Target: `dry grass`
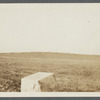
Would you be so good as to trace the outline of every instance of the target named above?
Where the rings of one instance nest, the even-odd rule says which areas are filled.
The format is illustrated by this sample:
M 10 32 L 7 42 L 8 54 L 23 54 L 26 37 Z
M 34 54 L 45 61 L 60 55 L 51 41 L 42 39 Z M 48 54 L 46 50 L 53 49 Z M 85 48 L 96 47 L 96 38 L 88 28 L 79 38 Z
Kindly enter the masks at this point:
M 0 92 L 18 92 L 20 91 L 21 79 L 22 78 L 28 75 L 38 72 L 53 72 L 55 75 L 57 82 L 58 85 L 56 91 L 59 92 L 96 92 L 100 91 L 100 56 L 76 55 L 70 54 L 44 53 L 16 53 L 14 54 L 0 54 Z

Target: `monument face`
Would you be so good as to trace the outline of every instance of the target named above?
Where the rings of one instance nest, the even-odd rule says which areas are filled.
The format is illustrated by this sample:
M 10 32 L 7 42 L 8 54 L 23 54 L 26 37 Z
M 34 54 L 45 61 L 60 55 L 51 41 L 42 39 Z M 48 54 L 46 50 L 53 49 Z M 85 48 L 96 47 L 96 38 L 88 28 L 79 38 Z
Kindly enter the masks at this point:
M 21 79 L 21 92 L 51 92 L 55 91 L 56 86 L 56 84 L 57 86 L 56 81 L 54 77 L 54 74 L 52 73 L 39 72 L 34 74 L 33 74 L 29 76 L 25 77 Z

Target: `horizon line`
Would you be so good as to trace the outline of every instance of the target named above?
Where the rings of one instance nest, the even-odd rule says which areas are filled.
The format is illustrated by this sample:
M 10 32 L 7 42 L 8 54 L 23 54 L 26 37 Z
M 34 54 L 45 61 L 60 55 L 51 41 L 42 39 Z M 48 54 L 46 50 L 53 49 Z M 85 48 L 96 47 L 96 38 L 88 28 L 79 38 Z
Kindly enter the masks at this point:
M 80 55 L 85 55 L 96 56 L 100 56 L 100 54 L 92 54 L 82 53 L 78 53 L 66 52 L 62 52 L 50 51 L 15 51 L 17 52 L 12 51 L 10 52 L 0 52 L 0 54 L 4 54 L 7 53 L 5 54 L 18 53 L 56 53 L 67 54 Z

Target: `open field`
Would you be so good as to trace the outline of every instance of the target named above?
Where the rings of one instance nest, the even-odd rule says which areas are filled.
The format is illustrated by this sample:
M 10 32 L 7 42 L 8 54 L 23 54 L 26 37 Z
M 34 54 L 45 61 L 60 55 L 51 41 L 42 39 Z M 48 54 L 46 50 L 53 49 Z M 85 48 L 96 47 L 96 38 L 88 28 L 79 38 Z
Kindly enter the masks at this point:
M 57 87 L 56 91 L 59 92 L 96 92 L 100 91 L 100 56 L 88 55 L 67 54 L 63 53 L 47 53 L 33 52 L 35 53 L 29 52 L 31 53 L 1 53 L 0 56 L 0 92 L 20 92 L 21 78 L 37 72 L 53 72 L 57 81 Z

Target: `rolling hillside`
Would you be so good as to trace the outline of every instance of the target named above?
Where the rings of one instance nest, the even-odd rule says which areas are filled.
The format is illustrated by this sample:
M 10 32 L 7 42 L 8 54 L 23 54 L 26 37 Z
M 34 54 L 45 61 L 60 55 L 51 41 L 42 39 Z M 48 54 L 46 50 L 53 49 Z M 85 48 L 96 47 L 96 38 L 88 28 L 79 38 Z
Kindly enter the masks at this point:
M 37 72 L 53 72 L 55 75 L 56 80 L 58 85 L 56 91 L 59 92 L 96 92 L 100 91 L 100 56 L 96 55 L 81 55 L 75 54 L 61 53 L 43 52 L 24 52 L 22 53 L 0 53 L 0 92 L 20 92 L 21 78 L 22 78 L 31 74 L 33 74 Z

